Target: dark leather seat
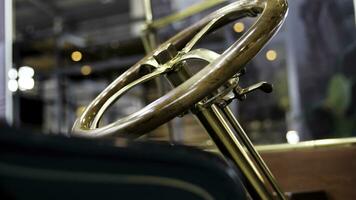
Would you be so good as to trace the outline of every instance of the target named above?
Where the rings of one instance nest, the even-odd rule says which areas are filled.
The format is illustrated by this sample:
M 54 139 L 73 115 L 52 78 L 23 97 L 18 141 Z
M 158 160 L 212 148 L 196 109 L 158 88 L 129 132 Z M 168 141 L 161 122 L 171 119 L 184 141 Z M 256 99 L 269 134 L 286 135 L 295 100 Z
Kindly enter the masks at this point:
M 173 146 L 160 143 L 127 142 L 123 140 L 102 139 L 98 140 L 92 140 L 35 134 L 25 132 L 4 127 L 0 132 L 0 199 L 4 200 L 9 199 L 33 199 L 38 200 L 47 199 L 84 200 L 97 199 L 169 199 L 173 200 L 178 199 L 190 200 L 197 199 L 235 199 L 247 199 L 243 187 L 239 180 L 238 171 L 217 156 L 191 148 L 177 145 Z

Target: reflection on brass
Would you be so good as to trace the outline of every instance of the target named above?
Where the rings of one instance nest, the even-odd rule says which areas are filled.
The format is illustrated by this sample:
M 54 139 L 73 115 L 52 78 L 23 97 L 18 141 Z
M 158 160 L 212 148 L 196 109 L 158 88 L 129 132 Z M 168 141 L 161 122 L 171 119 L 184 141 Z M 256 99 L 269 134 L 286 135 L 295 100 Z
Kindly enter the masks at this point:
M 233 161 L 247 179 L 246 188 L 254 199 L 285 199 L 274 178 L 236 120 L 227 107 L 232 98 L 226 97 L 231 92 L 221 93 L 222 88 L 234 89 L 237 98 L 257 89 L 263 90 L 268 89 L 266 83 L 262 83 L 243 89 L 238 86 L 238 79 L 246 63 L 250 61 L 272 37 L 282 24 L 287 12 L 287 0 L 239 0 L 220 9 L 179 33 L 158 47 L 120 76 L 103 91 L 91 104 L 87 106 L 83 114 L 76 121 L 73 127 L 73 135 L 91 138 L 107 136 L 122 136 L 130 138 L 136 138 L 142 135 L 188 110 L 192 111 L 214 141 L 222 154 Z M 112 104 L 133 87 L 137 85 L 157 77 L 161 75 L 165 76 L 175 88 L 166 94 L 142 109 L 132 114 L 103 127 L 98 127 L 99 122 L 104 113 Z M 207 34 L 233 21 L 246 16 L 256 16 L 260 15 L 253 26 L 248 30 L 234 43 L 220 55 L 210 50 L 204 49 L 195 49 L 196 44 Z M 190 73 L 189 60 L 201 60 L 208 65 L 195 74 Z M 149 68 L 150 72 L 142 76 L 143 68 Z M 217 102 L 225 102 L 223 105 Z M 232 86 L 232 82 L 237 84 Z M 231 78 L 235 78 L 235 82 Z

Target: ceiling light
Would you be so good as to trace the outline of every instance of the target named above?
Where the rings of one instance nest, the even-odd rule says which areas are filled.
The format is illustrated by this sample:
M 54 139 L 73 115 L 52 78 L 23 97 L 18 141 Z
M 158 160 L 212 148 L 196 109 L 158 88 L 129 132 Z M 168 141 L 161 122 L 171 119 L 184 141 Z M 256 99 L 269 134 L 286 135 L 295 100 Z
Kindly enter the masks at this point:
M 20 67 L 18 73 L 19 78 L 32 78 L 34 75 L 34 69 L 32 67 L 26 66 L 22 66 L 24 67 Z
M 274 50 L 269 50 L 268 52 L 267 50 L 266 56 L 267 60 L 272 61 L 276 60 L 278 55 L 276 51 Z
M 91 66 L 87 65 L 85 65 L 81 67 L 81 74 L 87 76 L 85 75 L 90 75 L 92 71 L 92 70 Z
M 16 92 L 18 89 L 18 82 L 15 80 L 9 80 L 8 83 L 8 89 L 12 92 Z
M 35 83 L 33 78 L 27 77 L 20 77 L 18 80 L 18 84 L 19 88 L 21 91 L 30 90 L 34 88 Z
M 82 61 L 82 53 L 79 51 L 74 51 L 73 53 L 72 51 L 71 58 L 72 60 L 76 62 L 80 61 L 81 59 Z
M 76 116 L 79 117 L 84 113 L 86 107 L 82 106 L 79 106 L 76 110 Z
M 287 132 L 286 137 L 288 143 L 291 144 L 297 144 L 300 140 L 300 138 L 298 132 L 294 130 L 291 130 Z
M 235 32 L 240 33 L 244 31 L 245 27 L 244 23 L 240 22 L 238 22 L 234 24 L 233 28 Z
M 9 79 L 13 80 L 17 78 L 18 77 L 18 73 L 16 69 L 13 68 L 8 71 L 8 75 Z

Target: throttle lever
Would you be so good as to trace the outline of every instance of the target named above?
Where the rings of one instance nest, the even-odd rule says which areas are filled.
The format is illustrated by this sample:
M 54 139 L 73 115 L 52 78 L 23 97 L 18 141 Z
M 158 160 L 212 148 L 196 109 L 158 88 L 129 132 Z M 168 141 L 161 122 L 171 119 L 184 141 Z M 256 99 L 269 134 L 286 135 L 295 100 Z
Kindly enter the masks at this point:
M 234 88 L 234 92 L 237 98 L 242 101 L 246 99 L 246 95 L 256 90 L 260 90 L 266 93 L 271 93 L 273 90 L 273 85 L 269 83 L 265 82 L 261 82 L 254 84 L 246 88 L 242 88 L 239 86 L 238 86 Z

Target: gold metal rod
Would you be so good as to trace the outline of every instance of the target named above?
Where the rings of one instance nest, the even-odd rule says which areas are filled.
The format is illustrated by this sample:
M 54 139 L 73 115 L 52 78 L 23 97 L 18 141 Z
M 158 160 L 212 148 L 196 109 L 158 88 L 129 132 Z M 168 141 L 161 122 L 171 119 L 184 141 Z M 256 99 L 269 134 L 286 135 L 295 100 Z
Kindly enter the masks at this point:
M 286 198 L 277 183 L 275 178 L 270 170 L 257 151 L 254 147 L 253 143 L 251 141 L 239 122 L 238 121 L 234 116 L 231 110 L 228 106 L 227 106 L 222 109 L 222 110 L 225 115 L 232 126 L 238 134 L 239 137 L 243 143 L 245 147 L 257 164 L 266 178 L 267 180 L 275 191 L 279 198 L 285 200 Z
M 155 29 L 158 29 L 166 26 L 175 22 L 179 21 L 203 11 L 227 1 L 225 0 L 205 0 L 205 1 L 193 5 L 181 11 L 172 14 L 157 20 L 152 21 L 151 27 Z
M 223 113 L 220 108 L 213 104 L 212 106 L 208 107 L 204 106 L 203 103 L 198 103 L 192 110 L 198 120 L 206 130 L 214 141 L 223 155 L 229 158 L 233 161 L 235 165 L 239 167 L 244 175 L 248 179 L 247 188 L 250 195 L 255 195 L 253 199 L 258 199 L 267 200 L 272 199 L 273 194 L 269 192 L 267 188 L 261 175 L 255 165 L 246 152 L 243 145 L 241 145 L 234 132 L 230 127 L 228 123 L 223 116 Z M 189 66 L 183 63 L 182 64 L 179 71 L 172 73 L 167 74 L 166 77 L 170 81 L 172 85 L 176 86 L 186 81 L 191 77 L 191 73 L 189 71 Z
M 143 31 L 143 33 L 141 37 L 142 40 L 145 48 L 146 53 L 150 53 L 151 52 L 157 47 L 157 43 L 156 34 L 155 34 L 153 29 L 147 28 L 152 25 L 153 20 L 153 16 L 152 9 L 151 0 L 144 0 L 145 21 L 146 27 Z
M 148 22 L 152 22 L 153 20 L 152 8 L 151 4 L 151 0 L 144 0 L 144 4 L 145 16 L 146 23 Z
M 142 32 L 141 39 L 143 43 L 146 53 L 148 54 L 154 50 L 157 46 L 157 35 L 155 34 L 155 30 L 151 28 L 149 28 L 153 22 L 153 16 L 151 0 L 144 0 L 145 19 L 146 27 Z M 163 96 L 165 92 L 165 89 L 162 77 L 156 77 L 154 80 L 157 88 L 158 94 L 159 97 Z M 176 137 L 174 135 L 174 128 L 173 123 L 170 121 L 166 123 L 166 124 L 169 140 L 170 142 L 174 142 Z
M 239 167 L 242 173 L 247 180 L 248 187 L 249 193 L 255 199 L 269 200 L 273 199 L 273 194 L 267 188 L 261 175 L 258 171 L 255 165 L 246 152 L 243 146 L 238 139 L 231 128 L 228 124 L 228 122 L 224 119 L 223 114 L 217 106 L 213 104 L 211 107 L 199 106 L 193 111 L 195 115 L 214 141 L 217 146 L 223 155 L 231 160 L 235 165 Z

